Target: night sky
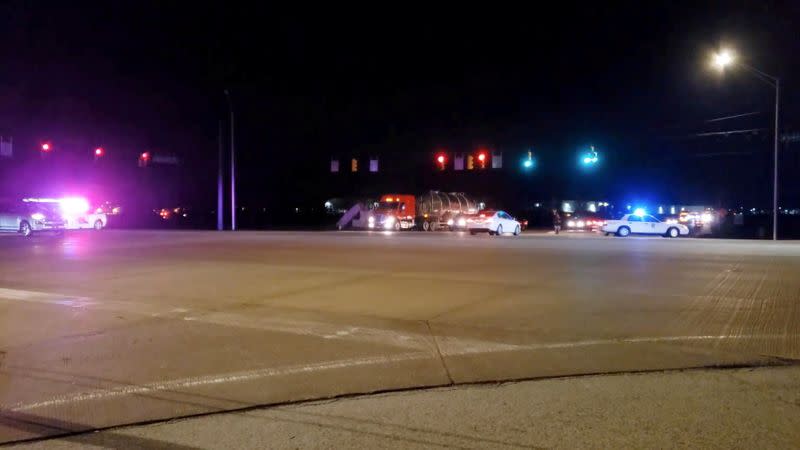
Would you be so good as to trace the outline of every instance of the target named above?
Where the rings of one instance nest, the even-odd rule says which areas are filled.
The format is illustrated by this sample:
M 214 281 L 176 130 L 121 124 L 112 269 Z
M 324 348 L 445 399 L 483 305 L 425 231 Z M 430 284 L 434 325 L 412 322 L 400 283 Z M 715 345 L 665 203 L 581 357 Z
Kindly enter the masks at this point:
M 43 139 L 63 144 L 63 153 L 85 154 L 85 148 L 103 144 L 119 179 L 142 150 L 175 154 L 184 159 L 168 189 L 176 200 L 213 208 L 218 120 L 228 118 L 223 89 L 230 88 L 236 111 L 242 203 L 253 206 L 308 201 L 387 188 L 412 192 L 431 187 L 453 189 L 486 188 L 487 179 L 432 176 L 434 150 L 471 151 L 481 145 L 504 152 L 508 185 L 527 199 L 603 196 L 671 202 L 769 203 L 773 89 L 739 70 L 721 76 L 709 70 L 709 53 L 723 44 L 733 46 L 751 65 L 783 79 L 783 128 L 796 132 L 800 43 L 793 27 L 800 22 L 800 2 L 615 2 L 613 7 L 596 2 L 562 4 L 555 8 L 479 8 L 397 4 L 355 9 L 308 6 L 299 12 L 226 1 L 207 8 L 196 2 L 45 2 L 11 1 L 0 6 L 2 65 L 0 72 L 0 135 L 14 135 L 16 153 L 34 155 Z M 327 174 L 330 158 L 365 157 L 370 154 L 381 158 L 381 179 Z M 785 146 L 785 201 L 800 204 L 800 192 L 790 178 L 799 168 L 797 144 Z M 589 143 L 601 150 L 603 165 L 590 175 L 575 169 L 576 154 Z M 533 147 L 540 165 L 527 180 L 517 172 L 517 158 Z M 732 136 L 698 137 L 697 133 L 745 129 L 761 130 Z M 715 122 L 707 120 L 742 113 L 755 113 L 738 119 Z M 141 177 L 126 183 L 149 182 Z

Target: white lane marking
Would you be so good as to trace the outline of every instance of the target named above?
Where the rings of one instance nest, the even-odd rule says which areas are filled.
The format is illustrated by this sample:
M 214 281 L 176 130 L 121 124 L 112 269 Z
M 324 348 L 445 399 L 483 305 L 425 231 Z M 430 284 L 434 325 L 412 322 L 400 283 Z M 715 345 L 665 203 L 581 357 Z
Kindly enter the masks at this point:
M 6 407 L 0 404 L 0 409 L 15 411 L 24 411 L 46 407 L 67 405 L 72 403 L 106 399 L 125 396 L 148 394 L 165 391 L 188 394 L 179 390 L 197 387 L 229 383 L 252 381 L 263 378 L 315 372 L 363 366 L 429 359 L 437 359 L 435 353 L 414 352 L 391 355 L 335 360 L 317 363 L 270 368 L 266 368 L 225 374 L 183 378 L 140 385 L 129 385 L 106 390 L 97 390 L 61 395 L 42 401 L 31 403 L 19 403 Z M 699 340 L 756 339 L 798 337 L 799 335 L 746 335 L 732 336 L 699 335 L 693 336 L 642 337 L 590 340 L 571 342 L 519 345 L 509 344 L 490 344 L 480 341 L 469 341 L 471 346 L 454 351 L 441 351 L 446 356 L 458 356 L 507 351 L 559 349 L 623 343 L 650 343 Z M 479 347 L 474 342 L 480 342 Z
M 800 334 L 775 334 L 751 335 L 703 335 L 681 336 L 645 337 L 615 338 L 565 342 L 521 344 L 497 343 L 486 341 L 472 341 L 450 336 L 437 336 L 443 356 L 456 356 L 496 352 L 515 351 L 564 349 L 616 344 L 655 343 L 703 341 L 748 340 L 771 339 L 800 339 Z
M 41 303 L 48 303 L 65 305 L 70 306 L 74 304 L 88 305 L 94 303 L 90 298 L 84 297 L 25 290 L 10 289 L 4 288 L 0 288 L 0 300 L 27 301 Z
M 434 355 L 423 353 L 402 353 L 394 355 L 335 360 L 311 364 L 268 368 L 218 375 L 182 378 L 161 382 L 157 382 L 140 385 L 123 386 L 107 390 L 99 390 L 56 396 L 50 399 L 38 402 L 25 404 L 17 404 L 2 408 L 16 412 L 75 403 L 93 400 L 103 400 L 116 397 L 147 394 L 165 391 L 174 391 L 201 386 L 250 381 L 268 377 L 292 375 L 378 364 L 384 364 L 432 358 Z
M 307 320 L 300 320 L 277 317 L 255 317 L 235 313 L 213 312 L 207 314 L 196 316 L 195 320 L 199 322 L 227 326 L 258 329 L 268 331 L 323 338 L 327 340 L 354 340 L 394 346 L 406 348 L 433 349 L 434 345 L 431 336 L 426 333 L 381 328 L 347 325 L 339 325 L 327 322 Z
M 307 320 L 299 320 L 277 317 L 257 317 L 238 313 L 193 311 L 193 315 L 186 315 L 189 309 L 167 305 L 157 305 L 119 301 L 99 301 L 86 297 L 69 296 L 62 294 L 0 288 L 0 300 L 22 301 L 82 308 L 90 307 L 95 309 L 114 312 L 147 315 L 151 317 L 173 317 L 181 320 L 242 328 L 248 328 L 328 339 L 343 339 L 395 346 L 403 348 L 425 349 L 434 348 L 430 335 L 411 332 L 403 332 L 390 329 L 333 324 L 326 322 Z

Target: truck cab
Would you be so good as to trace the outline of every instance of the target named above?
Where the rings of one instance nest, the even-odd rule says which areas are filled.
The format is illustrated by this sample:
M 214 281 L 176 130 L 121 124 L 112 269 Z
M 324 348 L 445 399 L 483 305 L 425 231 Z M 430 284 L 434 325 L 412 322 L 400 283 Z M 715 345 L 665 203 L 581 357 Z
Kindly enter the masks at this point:
M 412 229 L 415 225 L 415 220 L 416 204 L 414 195 L 400 194 L 388 194 L 382 196 L 376 206 L 372 210 L 368 219 L 368 229 L 374 229 L 393 230 Z

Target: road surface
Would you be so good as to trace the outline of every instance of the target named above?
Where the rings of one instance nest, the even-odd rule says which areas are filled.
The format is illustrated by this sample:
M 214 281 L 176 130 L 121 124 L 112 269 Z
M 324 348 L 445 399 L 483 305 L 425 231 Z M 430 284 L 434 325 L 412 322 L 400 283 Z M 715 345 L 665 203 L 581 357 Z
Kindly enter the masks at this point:
M 782 242 L 603 237 L 591 235 L 470 236 L 461 233 L 163 232 L 105 230 L 73 233 L 62 237 L 0 237 L 0 442 L 231 409 L 358 393 L 487 381 L 727 365 L 768 365 L 800 355 L 800 243 Z

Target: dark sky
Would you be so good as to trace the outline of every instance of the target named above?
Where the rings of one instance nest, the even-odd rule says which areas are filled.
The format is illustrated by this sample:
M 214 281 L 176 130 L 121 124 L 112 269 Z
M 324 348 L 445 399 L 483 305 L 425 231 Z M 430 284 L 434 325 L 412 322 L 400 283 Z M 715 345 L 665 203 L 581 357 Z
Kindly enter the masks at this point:
M 562 3 L 557 7 L 487 7 L 400 5 L 353 9 L 308 7 L 293 11 L 246 3 L 220 2 L 208 7 L 197 2 L 46 2 L 10 1 L 1 5 L 0 132 L 14 135 L 20 151 L 34 149 L 43 139 L 108 146 L 109 157 L 133 160 L 141 149 L 180 154 L 188 163 L 184 168 L 204 181 L 215 173 L 217 121 L 227 115 L 222 89 L 231 88 L 237 114 L 241 169 L 241 194 L 245 202 L 256 202 L 295 181 L 311 191 L 330 189 L 319 181 L 331 156 L 378 155 L 386 161 L 428 159 L 436 148 L 467 152 L 482 144 L 511 155 L 533 146 L 542 163 L 543 179 L 563 190 L 576 186 L 568 173 L 577 150 L 591 142 L 603 150 L 607 163 L 601 181 L 608 194 L 628 195 L 627 188 L 613 185 L 618 178 L 643 176 L 644 190 L 663 197 L 670 183 L 683 182 L 674 172 L 691 173 L 692 168 L 710 163 L 693 156 L 707 146 L 723 152 L 741 147 L 757 156 L 712 158 L 710 164 L 747 172 L 756 160 L 768 175 L 769 135 L 754 136 L 748 140 L 686 139 L 694 132 L 771 126 L 771 88 L 742 73 L 715 74 L 708 70 L 708 53 L 723 44 L 733 45 L 753 65 L 784 78 L 785 127 L 796 129 L 800 45 L 795 32 L 800 6 L 798 2 L 613 2 L 613 6 L 595 2 Z M 707 124 L 706 119 L 747 112 L 759 112 L 744 119 Z M 197 189 L 193 202 L 214 201 L 208 190 Z M 713 189 L 723 193 L 727 188 L 723 177 Z M 681 197 L 706 195 L 689 188 Z M 752 194 L 757 201 L 767 192 Z

